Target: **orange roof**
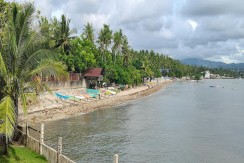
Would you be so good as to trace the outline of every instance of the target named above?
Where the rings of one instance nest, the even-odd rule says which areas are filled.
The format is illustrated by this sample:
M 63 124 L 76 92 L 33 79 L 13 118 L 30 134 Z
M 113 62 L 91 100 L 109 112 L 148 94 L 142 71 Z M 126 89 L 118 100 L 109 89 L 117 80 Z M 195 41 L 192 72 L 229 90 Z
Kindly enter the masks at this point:
M 102 75 L 102 68 L 89 68 L 91 69 L 87 69 L 85 72 L 84 76 L 87 77 L 100 77 L 98 76 Z

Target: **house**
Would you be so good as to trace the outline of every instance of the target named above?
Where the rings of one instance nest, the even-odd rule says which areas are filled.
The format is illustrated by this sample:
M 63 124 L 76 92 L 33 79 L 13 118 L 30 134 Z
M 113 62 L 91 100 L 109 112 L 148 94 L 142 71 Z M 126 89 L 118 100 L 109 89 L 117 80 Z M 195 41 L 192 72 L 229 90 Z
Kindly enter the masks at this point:
M 69 73 L 68 77 L 62 76 L 64 77 L 58 78 L 52 75 L 50 76 L 41 76 L 41 80 L 46 83 L 49 87 L 50 89 L 54 90 L 68 88 L 75 88 L 79 87 L 88 88 L 93 88 L 102 87 L 102 83 L 104 72 L 102 68 L 89 68 L 91 69 L 87 69 L 84 74 L 79 73 L 69 72 Z
M 83 76 L 84 76 L 85 81 L 87 86 L 87 88 L 93 88 L 102 87 L 102 83 L 104 72 L 105 71 L 101 68 L 90 68 L 86 70 Z
M 205 71 L 205 75 L 204 78 L 206 79 L 210 79 L 210 71 Z

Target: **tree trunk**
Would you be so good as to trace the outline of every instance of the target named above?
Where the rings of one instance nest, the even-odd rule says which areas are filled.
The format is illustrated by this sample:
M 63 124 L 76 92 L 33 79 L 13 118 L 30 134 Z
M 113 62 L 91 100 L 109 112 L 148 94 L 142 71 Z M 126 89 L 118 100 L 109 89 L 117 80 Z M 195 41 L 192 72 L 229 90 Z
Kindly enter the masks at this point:
M 15 97 L 14 100 L 14 104 L 16 117 L 16 120 L 18 120 L 18 97 Z
M 0 139 L 1 151 L 1 155 L 9 156 L 8 155 L 8 141 L 6 135 L 1 135 Z

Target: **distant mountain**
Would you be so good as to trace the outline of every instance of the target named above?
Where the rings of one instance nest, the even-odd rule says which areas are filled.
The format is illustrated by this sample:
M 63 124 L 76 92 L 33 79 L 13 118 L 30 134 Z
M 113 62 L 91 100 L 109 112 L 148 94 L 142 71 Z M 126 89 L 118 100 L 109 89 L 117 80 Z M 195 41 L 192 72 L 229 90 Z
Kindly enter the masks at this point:
M 185 64 L 196 66 L 203 66 L 211 68 L 221 68 L 233 70 L 239 70 L 237 69 L 244 71 L 244 63 L 233 64 L 235 63 L 228 64 L 221 62 L 217 62 L 206 60 L 194 58 L 189 58 L 181 60 L 182 63 Z

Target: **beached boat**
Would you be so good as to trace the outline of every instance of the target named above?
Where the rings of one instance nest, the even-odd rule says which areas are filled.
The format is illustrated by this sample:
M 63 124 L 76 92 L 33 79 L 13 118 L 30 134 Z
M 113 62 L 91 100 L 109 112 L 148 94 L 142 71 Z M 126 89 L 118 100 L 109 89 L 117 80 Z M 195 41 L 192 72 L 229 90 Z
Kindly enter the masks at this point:
M 58 93 L 56 92 L 55 94 L 58 98 L 63 99 L 70 99 L 71 96 L 60 94 L 62 93 Z
M 81 95 L 79 96 L 74 96 L 75 98 L 80 99 L 85 99 L 85 97 Z
M 118 94 L 114 91 L 110 90 L 106 90 L 105 94 L 110 94 L 115 95 Z
M 210 85 L 209 87 L 213 88 L 217 88 L 221 86 L 215 85 Z
M 95 98 L 100 94 L 100 90 L 92 89 L 87 89 L 86 92 L 88 94 L 92 97 Z

